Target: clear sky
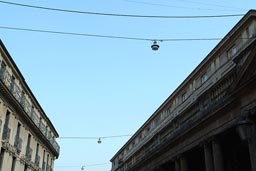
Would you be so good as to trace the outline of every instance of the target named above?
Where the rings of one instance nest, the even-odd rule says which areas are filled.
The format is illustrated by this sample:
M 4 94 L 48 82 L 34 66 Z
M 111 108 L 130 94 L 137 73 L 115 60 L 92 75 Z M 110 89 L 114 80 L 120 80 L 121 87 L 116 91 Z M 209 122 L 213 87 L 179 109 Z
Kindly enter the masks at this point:
M 158 42 L 161 48 L 157 51 L 151 51 L 151 41 L 116 39 L 41 33 L 12 30 L 0 29 L 0 37 L 25 78 L 27 83 L 53 124 L 61 137 L 101 137 L 133 134 L 164 101 L 215 46 L 220 41 L 168 41 Z M 89 34 L 153 39 L 172 39 L 221 38 L 240 20 L 242 16 L 217 18 L 183 19 L 167 19 L 116 17 L 70 13 L 36 9 L 0 3 L 0 10 L 1 18 L 0 27 L 9 27 Z M 256 0 L 211 0 L 207 1 L 199 0 L 110 0 L 106 1 L 92 0 L 12 0 L 13 2 L 46 7 L 81 11 L 122 14 L 174 16 L 189 16 L 239 14 L 244 14 L 250 9 L 256 8 Z M 112 168 L 109 161 L 129 138 L 129 137 L 103 139 L 101 144 L 97 144 L 97 139 L 57 139 L 61 149 L 60 156 L 55 163 L 55 171 L 79 171 L 84 164 L 86 171 L 108 171 Z

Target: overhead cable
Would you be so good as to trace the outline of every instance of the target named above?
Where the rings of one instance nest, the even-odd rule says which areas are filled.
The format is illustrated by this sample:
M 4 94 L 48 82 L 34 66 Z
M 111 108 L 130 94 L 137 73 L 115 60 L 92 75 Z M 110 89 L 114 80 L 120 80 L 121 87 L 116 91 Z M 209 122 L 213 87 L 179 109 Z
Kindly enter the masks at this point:
M 56 8 L 45 7 L 41 6 L 37 6 L 25 4 L 10 2 L 4 1 L 0 1 L 0 3 L 11 5 L 19 6 L 24 7 L 39 9 L 43 10 L 47 10 L 63 12 L 72 13 L 82 14 L 93 15 L 109 16 L 116 17 L 124 17 L 143 18 L 152 18 L 171 19 L 187 19 L 206 18 L 216 18 L 231 17 L 235 17 L 242 16 L 245 14 L 237 14 L 219 15 L 204 15 L 186 16 L 170 16 L 146 15 L 128 14 L 120 14 L 108 13 L 92 12 L 84 11 L 72 10 Z
M 228 8 L 236 10 L 247 10 L 245 9 L 244 9 L 236 7 L 229 6 L 212 3 L 202 2 L 197 1 L 185 0 L 179 0 L 177 1 L 181 1 L 189 3 L 202 5 L 209 6 L 214 7 L 212 6 L 218 7 L 225 8 L 225 10 Z M 169 2 L 169 0 L 164 0 L 167 1 Z
M 120 135 L 106 136 L 95 137 L 91 137 L 77 136 L 67 136 L 59 137 L 59 139 L 97 139 L 102 138 L 100 139 L 114 138 L 129 137 L 133 135 L 128 134 L 130 135 Z
M 108 165 L 112 163 L 98 163 L 96 164 L 92 164 L 82 165 L 82 168 L 89 167 L 93 167 L 97 166 Z M 57 165 L 54 167 L 62 167 L 69 168 L 73 167 L 73 168 L 77 167 L 81 167 L 81 165 Z
M 199 10 L 215 11 L 238 11 L 238 9 L 212 9 L 206 8 L 190 7 L 186 7 L 174 5 L 163 4 L 159 3 L 151 3 L 143 1 L 129 0 L 122 0 L 127 2 L 134 3 L 148 5 L 154 6 L 167 7 L 181 9 Z M 204 5 L 207 3 L 201 3 Z M 243 9 L 239 9 L 240 12 Z M 222 6 L 216 6 L 219 7 L 224 7 Z
M 52 34 L 68 35 L 75 36 L 94 37 L 100 38 L 119 39 L 133 40 L 144 41 L 160 41 L 158 42 L 167 41 L 209 41 L 220 40 L 223 38 L 167 38 L 163 39 L 157 38 L 159 39 L 153 38 L 144 38 L 134 37 L 116 36 L 107 35 L 93 34 L 80 33 L 70 32 L 56 31 L 48 30 L 34 29 L 26 28 L 14 27 L 0 26 L 0 29 L 13 30 L 19 31 L 34 32 Z

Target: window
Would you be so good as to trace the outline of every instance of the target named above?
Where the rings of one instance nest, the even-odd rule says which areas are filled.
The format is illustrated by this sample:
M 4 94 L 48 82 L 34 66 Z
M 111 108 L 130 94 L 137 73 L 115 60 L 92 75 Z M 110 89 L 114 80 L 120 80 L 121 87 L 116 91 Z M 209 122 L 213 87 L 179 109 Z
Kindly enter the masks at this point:
M 5 151 L 2 147 L 1 149 L 0 154 L 0 171 L 2 171 L 3 165 L 4 155 Z
M 10 112 L 8 111 L 7 110 L 6 114 L 4 126 L 3 128 L 2 139 L 7 140 L 9 140 L 10 136 L 10 130 L 8 126 L 9 124 L 10 116 Z
M 166 112 L 167 115 L 170 115 L 172 111 L 172 103 L 168 108 Z
M 50 164 L 52 167 L 53 164 L 53 160 L 51 156 Z
M 1 74 L 3 74 L 3 73 L 6 69 L 6 65 L 2 60 L 1 65 Z
M 189 90 L 190 92 L 194 91 L 193 84 L 194 83 L 190 83 L 189 86 Z
M 254 38 L 255 36 L 256 26 L 255 28 L 255 23 L 253 23 L 249 26 L 248 30 L 248 34 L 249 38 Z
M 45 170 L 45 151 L 44 149 L 43 156 L 42 169 Z
M 227 52 L 227 56 L 229 60 L 230 59 L 237 53 L 237 48 L 234 44 Z
M 132 146 L 133 148 L 135 145 L 135 141 L 133 141 Z
M 28 171 L 28 166 L 29 165 L 25 164 L 24 171 Z
M 38 155 L 39 149 L 39 143 L 37 143 L 36 151 L 36 155 Z
M 39 166 L 40 162 L 39 149 L 39 143 L 37 143 L 36 151 L 35 158 L 35 162 L 36 166 L 40 167 Z
M 20 147 L 21 144 L 19 143 L 21 143 L 19 139 L 20 139 L 19 136 L 20 138 L 20 133 L 21 125 L 22 124 L 18 123 L 17 130 L 16 129 L 16 134 L 14 146 L 18 149 L 21 150 L 21 145 Z
M 181 99 L 183 103 L 187 98 L 187 93 L 186 92 L 182 94 Z
M 168 108 L 167 110 L 163 110 L 161 113 L 161 120 L 164 120 L 168 115 Z
M 178 106 L 179 104 L 179 97 L 176 97 L 175 101 L 175 105 Z
M 48 169 L 49 165 L 49 154 L 47 154 L 46 169 Z
M 193 82 L 192 89 L 193 87 L 193 91 L 196 90 L 197 86 L 197 81 L 195 79 Z
M 201 84 L 202 84 L 207 81 L 208 77 L 207 73 L 204 73 L 201 77 Z
M 126 152 L 130 151 L 129 150 L 129 145 L 126 149 Z
M 155 120 L 155 126 L 158 126 L 160 124 L 161 120 L 160 116 L 157 116 Z
M 217 70 L 220 66 L 220 57 L 218 57 L 215 59 L 216 68 Z
M 242 34 L 242 36 L 243 42 L 247 42 L 249 38 L 250 39 L 253 38 L 255 35 L 255 30 L 253 22 L 252 24 L 251 24 L 247 27 L 246 28 Z
M 150 126 L 152 130 L 153 129 L 154 129 L 156 125 L 155 126 L 155 121 L 153 121 L 155 120 L 151 121 L 150 125 L 152 126 Z
M 150 126 L 148 126 L 146 130 L 148 133 L 150 130 Z
M 211 72 L 213 73 L 214 72 L 219 68 L 220 64 L 220 57 L 216 57 L 213 61 L 211 65 Z
M 27 147 L 28 148 L 30 148 L 31 136 L 32 135 L 28 134 Z
M 142 138 L 142 134 L 140 134 L 138 140 L 139 142 Z
M 212 73 L 215 72 L 217 67 L 216 66 L 216 58 L 211 64 L 211 71 Z
M 16 159 L 17 158 L 13 156 L 12 159 L 11 171 L 15 171 Z
M 244 38 L 248 39 L 249 37 L 249 27 L 247 27 L 245 31 L 246 37 Z
M 8 110 L 6 113 L 5 124 L 5 126 L 8 127 L 10 116 L 10 112 Z
M 21 125 L 19 122 L 18 124 L 16 133 L 16 137 L 19 137 L 20 133 Z

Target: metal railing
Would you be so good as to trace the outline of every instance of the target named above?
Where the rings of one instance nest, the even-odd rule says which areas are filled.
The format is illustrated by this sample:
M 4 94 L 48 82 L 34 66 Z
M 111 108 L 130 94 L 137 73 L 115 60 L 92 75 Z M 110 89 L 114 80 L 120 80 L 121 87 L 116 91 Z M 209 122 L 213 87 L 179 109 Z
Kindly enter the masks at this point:
M 48 138 L 47 136 L 47 132 L 46 125 L 44 123 L 40 122 L 39 124 L 39 128 L 44 135 Z
M 12 93 L 16 99 L 20 102 L 22 97 L 22 92 L 20 88 L 20 87 L 15 84 L 13 84 L 12 89 Z

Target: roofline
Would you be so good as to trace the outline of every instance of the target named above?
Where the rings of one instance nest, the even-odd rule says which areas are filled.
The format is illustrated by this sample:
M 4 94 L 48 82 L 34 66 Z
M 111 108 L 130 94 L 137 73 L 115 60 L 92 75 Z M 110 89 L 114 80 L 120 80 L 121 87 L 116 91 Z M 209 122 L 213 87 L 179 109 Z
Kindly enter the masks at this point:
M 225 44 L 230 37 L 234 35 L 235 32 L 240 28 L 239 26 L 243 25 L 248 19 L 252 17 L 256 17 L 256 10 L 252 9 L 251 9 L 239 20 L 237 24 L 235 24 L 232 28 L 224 37 L 210 52 L 198 65 L 185 79 L 171 94 L 156 110 L 146 121 L 134 134 L 118 151 L 110 160 L 112 162 L 126 147 L 143 129 L 145 127 L 146 127 L 149 122 L 157 115 L 159 111 L 161 111 L 170 100 L 183 88 L 186 83 L 190 81 L 191 77 L 192 77 L 197 74 L 197 71 L 201 69 L 204 64 L 208 62 L 211 57 Z
M 23 82 L 23 83 L 31 96 L 32 96 L 33 100 L 37 103 L 36 104 L 40 109 L 40 110 L 44 116 L 47 120 L 47 121 L 50 125 L 54 132 L 57 138 L 59 137 L 59 135 L 57 131 L 48 117 L 39 103 L 29 87 L 26 82 L 22 74 L 18 68 L 16 64 L 6 48 L 4 44 L 0 38 L 0 45 L 3 49 L 5 54 L 7 55 L 15 69 L 17 71 Z

